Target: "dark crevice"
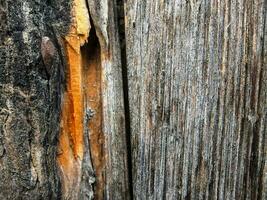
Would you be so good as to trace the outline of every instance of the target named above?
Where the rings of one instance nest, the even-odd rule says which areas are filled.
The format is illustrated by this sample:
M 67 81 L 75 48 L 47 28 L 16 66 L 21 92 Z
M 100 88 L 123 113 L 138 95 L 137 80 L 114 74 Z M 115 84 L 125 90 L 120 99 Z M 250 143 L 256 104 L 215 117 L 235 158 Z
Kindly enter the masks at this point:
M 125 22 L 124 15 L 125 17 L 124 8 L 124 1 L 122 0 L 117 0 L 117 19 L 120 45 L 121 55 L 122 74 L 123 82 L 124 104 L 125 114 L 125 118 L 126 138 L 127 155 L 128 169 L 128 175 L 129 187 L 130 199 L 133 199 L 133 187 L 132 170 L 132 166 L 131 145 L 131 139 L 130 118 L 129 97 L 128 87 L 127 66 L 126 45 L 125 26 Z

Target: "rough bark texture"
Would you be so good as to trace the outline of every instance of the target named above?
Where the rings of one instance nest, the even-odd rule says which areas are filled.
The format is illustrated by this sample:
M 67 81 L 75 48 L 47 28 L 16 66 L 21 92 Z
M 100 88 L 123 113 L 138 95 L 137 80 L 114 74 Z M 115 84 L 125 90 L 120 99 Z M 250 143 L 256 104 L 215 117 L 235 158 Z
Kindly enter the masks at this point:
M 131 132 L 133 187 L 134 199 L 266 199 L 266 171 L 264 167 L 266 152 L 266 132 L 267 125 L 266 110 L 267 75 L 266 32 L 266 0 L 239 0 L 235 1 L 227 0 L 184 0 L 154 1 L 126 0 L 126 36 Z
M 57 175 L 56 158 L 57 139 L 59 128 L 60 98 L 62 83 L 61 73 L 63 69 L 62 56 L 59 50 L 52 52 L 44 51 L 45 57 L 43 60 L 41 53 L 41 45 L 43 37 L 48 37 L 52 40 L 48 42 L 48 46 L 57 48 L 57 40 L 54 31 L 64 34 L 68 27 L 70 6 L 68 1 L 62 0 L 54 2 L 38 0 L 33 1 L 5 0 L 0 0 L 0 26 L 1 30 L 0 37 L 0 181 L 0 199 L 54 199 L 60 196 L 60 186 L 59 179 Z

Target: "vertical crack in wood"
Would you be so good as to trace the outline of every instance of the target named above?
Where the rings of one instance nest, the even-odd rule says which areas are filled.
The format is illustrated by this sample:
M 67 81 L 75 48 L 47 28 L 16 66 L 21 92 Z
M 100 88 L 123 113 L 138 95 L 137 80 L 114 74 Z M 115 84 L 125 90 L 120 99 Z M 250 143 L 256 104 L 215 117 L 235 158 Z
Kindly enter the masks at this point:
M 118 21 L 117 19 L 118 25 L 119 36 L 121 55 L 122 75 L 123 80 L 123 84 L 124 104 L 125 122 L 126 134 L 127 152 L 128 172 L 129 189 L 130 195 L 130 199 L 133 199 L 132 168 L 131 144 L 131 136 L 130 115 L 129 105 L 128 86 L 128 80 L 127 65 L 126 46 L 125 25 L 125 21 L 124 16 L 125 18 L 124 7 L 124 1 L 122 0 L 118 0 L 117 3 L 117 15 Z

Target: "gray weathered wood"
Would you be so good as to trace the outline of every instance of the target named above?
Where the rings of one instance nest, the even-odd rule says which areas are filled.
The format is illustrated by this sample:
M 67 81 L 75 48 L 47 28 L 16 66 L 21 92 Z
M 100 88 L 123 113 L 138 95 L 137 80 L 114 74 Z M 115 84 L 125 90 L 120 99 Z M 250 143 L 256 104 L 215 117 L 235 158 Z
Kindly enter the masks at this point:
M 125 9 L 127 60 L 131 125 L 132 167 L 134 199 L 266 199 L 266 170 L 264 166 L 266 155 L 267 101 L 267 72 L 266 19 L 266 1 L 262 0 L 171 0 L 165 1 L 157 0 L 153 1 L 127 0 Z
M 105 143 L 106 160 L 105 169 L 105 175 L 106 181 L 104 199 L 121 199 L 125 200 L 130 198 L 129 193 L 128 168 L 125 126 L 123 94 L 121 60 L 121 55 L 118 31 L 117 12 L 116 1 L 101 0 L 93 1 L 88 0 L 91 15 L 96 29 L 96 33 L 99 39 L 101 47 L 102 80 L 101 87 L 102 91 L 103 115 L 103 132 L 106 138 Z

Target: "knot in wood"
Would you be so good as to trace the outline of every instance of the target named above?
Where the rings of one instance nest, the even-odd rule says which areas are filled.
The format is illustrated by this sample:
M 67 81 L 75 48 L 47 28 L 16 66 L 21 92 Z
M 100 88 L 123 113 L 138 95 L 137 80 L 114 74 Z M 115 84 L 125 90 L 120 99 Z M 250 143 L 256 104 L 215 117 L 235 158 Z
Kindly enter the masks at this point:
M 45 36 L 46 37 L 42 37 L 41 48 L 41 53 L 43 61 L 45 65 L 46 69 L 49 74 L 51 73 L 51 66 L 53 62 L 53 59 L 55 55 L 56 49 L 53 43 L 49 37 Z

